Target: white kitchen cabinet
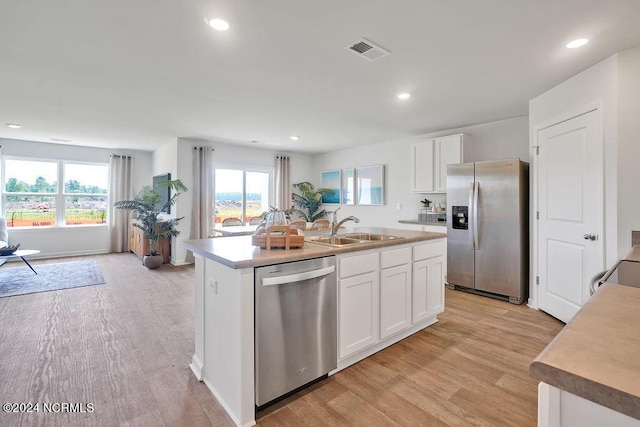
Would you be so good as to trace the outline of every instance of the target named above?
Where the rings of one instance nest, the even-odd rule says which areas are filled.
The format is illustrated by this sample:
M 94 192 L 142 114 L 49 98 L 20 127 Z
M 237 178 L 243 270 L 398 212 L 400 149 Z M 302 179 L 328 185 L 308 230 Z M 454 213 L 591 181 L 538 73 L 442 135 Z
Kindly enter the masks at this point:
M 339 370 L 437 321 L 436 315 L 444 311 L 444 271 L 446 256 L 446 238 L 404 245 L 389 248 L 338 255 L 338 310 Z
M 340 280 L 340 357 L 344 357 L 363 349 L 378 341 L 378 310 L 379 286 L 378 271 Z
M 383 339 L 400 331 L 407 328 L 411 325 L 411 291 L 412 287 L 411 266 L 411 247 L 405 247 L 398 249 L 381 251 L 380 293 L 380 338 Z
M 420 193 L 433 192 L 435 187 L 434 174 L 434 139 L 430 139 L 424 141 L 418 142 L 412 145 L 412 191 Z
M 435 139 L 434 148 L 436 152 L 434 163 L 435 167 L 434 173 L 435 177 L 435 192 L 442 193 L 446 193 L 447 165 L 452 164 L 458 164 L 463 162 L 462 155 L 463 134 L 458 134 Z
M 417 142 L 412 145 L 412 191 L 419 193 L 446 193 L 447 164 L 457 164 L 463 162 L 463 134 L 457 134 L 448 136 L 440 137 Z
M 446 248 L 444 240 L 438 240 L 413 247 L 413 277 L 412 300 L 412 322 L 417 323 L 440 313 L 444 312 L 444 288 L 446 264 L 446 259 L 444 255 Z
M 379 330 L 378 326 L 379 320 L 379 256 L 378 251 L 343 257 L 339 257 L 339 357 L 343 358 L 374 344 L 379 341 Z

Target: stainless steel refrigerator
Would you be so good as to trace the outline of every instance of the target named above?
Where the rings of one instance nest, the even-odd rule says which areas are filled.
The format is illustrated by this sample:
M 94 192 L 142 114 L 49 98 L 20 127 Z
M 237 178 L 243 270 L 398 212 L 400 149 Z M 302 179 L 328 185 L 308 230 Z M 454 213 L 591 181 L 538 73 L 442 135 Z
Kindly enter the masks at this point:
M 522 304 L 528 297 L 529 251 L 529 214 L 528 210 L 529 194 L 529 164 L 516 159 L 506 159 L 449 165 L 447 172 L 447 279 L 449 288 L 460 288 L 492 297 L 507 299 L 513 304 Z

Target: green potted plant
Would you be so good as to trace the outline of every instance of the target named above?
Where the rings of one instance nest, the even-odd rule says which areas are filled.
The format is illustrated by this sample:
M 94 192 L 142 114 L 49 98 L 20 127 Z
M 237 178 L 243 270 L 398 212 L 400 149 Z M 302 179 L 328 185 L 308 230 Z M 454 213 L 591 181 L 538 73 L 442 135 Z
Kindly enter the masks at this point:
M 325 195 L 333 194 L 333 190 L 325 188 L 321 188 L 315 189 L 311 183 L 307 182 L 302 182 L 294 184 L 293 187 L 301 192 L 302 194 L 292 193 L 292 198 L 293 204 L 298 208 L 294 208 L 290 211 L 294 212 L 303 219 L 308 222 L 312 222 L 327 216 L 327 212 L 324 210 L 320 210 L 322 203 L 322 195 L 327 194 Z
M 169 238 L 173 236 L 177 236 L 179 232 L 176 228 L 177 224 L 185 217 L 175 218 L 169 218 L 162 212 L 168 207 L 174 205 L 180 194 L 187 191 L 186 187 L 179 179 L 158 182 L 158 185 L 171 188 L 174 192 L 170 199 L 162 204 L 162 195 L 150 186 L 143 187 L 138 193 L 133 200 L 126 200 L 115 202 L 114 205 L 116 208 L 133 212 L 137 220 L 133 225 L 139 228 L 143 231 L 145 238 L 149 240 L 149 254 L 146 254 L 143 259 L 143 264 L 150 269 L 158 268 L 162 265 L 163 259 L 162 255 L 157 253 L 157 240 L 162 237 Z

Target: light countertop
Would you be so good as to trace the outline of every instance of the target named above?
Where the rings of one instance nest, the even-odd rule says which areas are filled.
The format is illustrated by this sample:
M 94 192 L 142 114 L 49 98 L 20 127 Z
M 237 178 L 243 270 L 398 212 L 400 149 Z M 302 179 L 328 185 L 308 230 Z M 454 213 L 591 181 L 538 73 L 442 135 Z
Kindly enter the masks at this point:
M 530 365 L 530 377 L 640 420 L 640 288 L 631 287 L 617 284 L 604 283 L 578 313 Z M 640 258 L 640 249 L 635 248 L 626 259 Z
M 446 238 L 446 233 L 413 231 L 390 228 L 372 228 L 358 227 L 340 231 L 338 235 L 350 232 L 373 233 L 391 235 L 404 238 L 384 241 L 374 241 L 341 247 L 332 247 L 305 241 L 305 247 L 286 250 L 280 248 L 268 250 L 253 246 L 251 236 L 225 237 L 195 240 L 190 240 L 182 243 L 184 248 L 202 256 L 208 258 L 235 269 L 247 268 L 314 258 L 342 253 L 365 250 L 434 239 Z

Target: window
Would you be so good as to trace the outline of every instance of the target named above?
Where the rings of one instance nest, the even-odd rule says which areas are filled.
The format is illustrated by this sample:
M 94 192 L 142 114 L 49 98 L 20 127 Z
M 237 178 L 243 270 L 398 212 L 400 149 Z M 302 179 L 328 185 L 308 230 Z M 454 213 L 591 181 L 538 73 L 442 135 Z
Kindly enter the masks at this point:
M 272 190 L 272 172 L 266 171 L 238 169 L 216 168 L 214 185 L 215 189 L 215 222 L 219 223 L 228 218 L 237 218 L 244 224 L 248 224 L 252 217 L 258 217 L 264 212 L 268 211 Z
M 64 213 L 65 225 L 106 224 L 107 200 L 108 174 L 107 165 L 94 165 L 86 164 L 64 163 L 64 192 L 65 198 L 64 207 Z
M 7 220 L 7 227 L 50 227 L 70 225 L 85 225 L 106 224 L 108 190 L 108 166 L 104 164 L 88 164 L 51 160 L 41 160 L 18 158 L 4 158 L 2 166 L 2 213 Z

